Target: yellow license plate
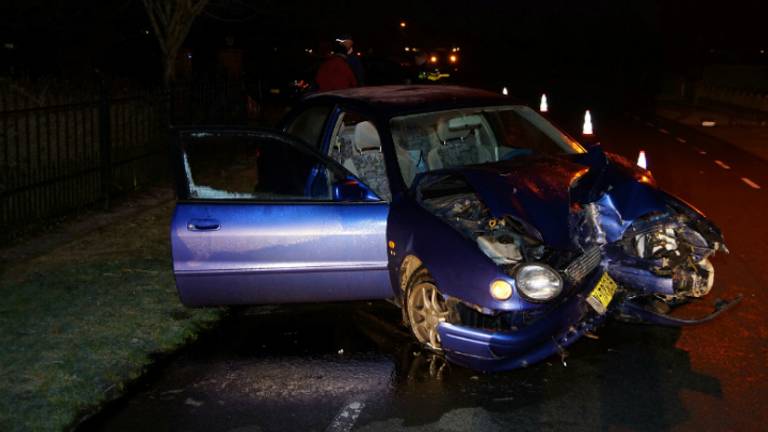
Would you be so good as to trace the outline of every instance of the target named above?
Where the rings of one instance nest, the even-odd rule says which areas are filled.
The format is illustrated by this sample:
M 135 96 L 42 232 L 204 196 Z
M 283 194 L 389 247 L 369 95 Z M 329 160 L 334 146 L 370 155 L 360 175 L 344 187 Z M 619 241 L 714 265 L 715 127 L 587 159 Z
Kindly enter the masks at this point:
M 600 314 L 604 314 L 607 310 L 607 308 L 611 301 L 617 289 L 617 283 L 606 273 L 604 273 L 588 297 L 587 302 Z

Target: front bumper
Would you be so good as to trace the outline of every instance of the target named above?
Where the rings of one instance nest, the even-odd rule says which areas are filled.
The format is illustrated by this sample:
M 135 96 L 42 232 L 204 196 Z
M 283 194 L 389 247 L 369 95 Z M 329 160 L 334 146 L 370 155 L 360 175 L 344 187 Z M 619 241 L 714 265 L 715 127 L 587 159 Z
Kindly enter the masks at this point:
M 529 325 L 516 331 L 493 331 L 442 322 L 438 327 L 442 347 L 446 353 L 446 357 L 453 362 L 469 368 L 488 372 L 514 369 L 531 365 L 555 354 L 562 353 L 563 349 L 579 339 L 582 335 L 598 326 L 604 319 L 606 315 L 598 315 L 586 301 L 586 295 L 597 282 L 603 271 L 596 271 L 582 282 L 588 289 L 573 294 L 559 305 Z

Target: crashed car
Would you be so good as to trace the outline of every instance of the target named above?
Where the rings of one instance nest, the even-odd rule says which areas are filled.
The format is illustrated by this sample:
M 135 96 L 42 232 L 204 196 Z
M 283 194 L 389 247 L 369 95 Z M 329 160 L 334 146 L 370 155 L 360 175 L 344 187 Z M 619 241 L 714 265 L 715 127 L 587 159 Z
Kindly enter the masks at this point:
M 607 318 L 667 325 L 684 325 L 707 321 L 727 308 L 723 306 L 699 320 L 677 318 L 671 313 L 677 305 L 706 296 L 713 286 L 714 269 L 710 259 L 717 251 L 727 251 L 720 230 L 691 206 L 657 188 L 651 173 L 599 148 L 576 141 L 528 106 L 486 91 L 450 86 L 386 86 L 343 90 L 309 96 L 287 116 L 280 132 L 242 128 L 180 128 L 176 148 L 178 200 L 171 222 L 173 268 L 181 301 L 190 306 L 389 299 L 402 308 L 403 321 L 420 343 L 457 364 L 488 372 L 526 366 L 558 354 L 585 334 L 593 331 Z

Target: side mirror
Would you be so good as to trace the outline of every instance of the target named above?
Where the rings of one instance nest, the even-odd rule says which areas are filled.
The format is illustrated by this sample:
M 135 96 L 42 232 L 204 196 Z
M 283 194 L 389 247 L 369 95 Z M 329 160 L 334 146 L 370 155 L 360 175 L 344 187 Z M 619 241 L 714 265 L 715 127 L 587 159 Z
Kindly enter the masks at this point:
M 334 201 L 380 201 L 380 198 L 365 185 L 359 182 L 356 178 L 349 176 L 343 180 L 334 184 L 333 187 L 333 197 Z

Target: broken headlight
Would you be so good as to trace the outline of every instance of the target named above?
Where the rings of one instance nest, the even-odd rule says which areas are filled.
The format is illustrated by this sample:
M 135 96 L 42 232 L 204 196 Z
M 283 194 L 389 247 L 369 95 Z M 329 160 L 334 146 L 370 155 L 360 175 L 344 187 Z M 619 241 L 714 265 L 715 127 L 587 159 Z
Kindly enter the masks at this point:
M 536 263 L 522 265 L 518 268 L 515 274 L 516 285 L 521 294 L 526 298 L 535 301 L 547 301 L 556 297 L 562 292 L 563 286 L 563 281 L 559 274 L 551 268 L 543 264 Z

